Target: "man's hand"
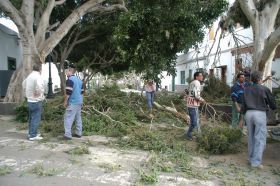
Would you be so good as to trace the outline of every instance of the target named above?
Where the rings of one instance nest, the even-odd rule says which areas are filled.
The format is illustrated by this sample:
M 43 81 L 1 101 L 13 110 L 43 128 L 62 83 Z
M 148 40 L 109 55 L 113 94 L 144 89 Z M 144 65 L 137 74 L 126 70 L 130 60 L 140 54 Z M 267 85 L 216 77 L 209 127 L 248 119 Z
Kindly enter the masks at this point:
M 238 103 L 236 101 L 235 103 L 236 109 L 239 114 L 241 110 L 241 109 Z
M 68 105 L 67 101 L 64 101 L 64 105 L 63 105 L 65 109 L 69 106 Z

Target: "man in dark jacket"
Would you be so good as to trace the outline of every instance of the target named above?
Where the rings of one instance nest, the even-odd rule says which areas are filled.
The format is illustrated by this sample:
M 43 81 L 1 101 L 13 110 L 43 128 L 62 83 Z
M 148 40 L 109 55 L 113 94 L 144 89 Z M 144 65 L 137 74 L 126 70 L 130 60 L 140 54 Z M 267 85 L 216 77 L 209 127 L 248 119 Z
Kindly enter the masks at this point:
M 262 156 L 266 145 L 267 131 L 267 126 L 266 128 L 267 121 L 266 112 L 269 108 L 275 111 L 276 107 L 275 100 L 270 90 L 266 86 L 261 85 L 261 81 L 262 75 L 260 72 L 256 71 L 251 74 L 251 78 L 252 84 L 245 88 L 243 96 L 243 103 L 241 109 L 241 113 L 245 114 L 245 120 L 247 125 L 248 131 L 248 160 L 252 167 L 263 168 L 262 163 Z
M 240 124 L 244 125 L 243 124 L 243 117 L 241 113 L 240 115 L 240 109 L 242 102 L 242 96 L 244 92 L 244 88 L 248 86 L 250 84 L 245 81 L 245 74 L 241 73 L 240 72 L 237 76 L 237 82 L 235 83 L 231 89 L 231 96 L 233 104 L 232 105 L 232 127 L 235 128 Z M 238 126 L 241 128 L 244 126 Z

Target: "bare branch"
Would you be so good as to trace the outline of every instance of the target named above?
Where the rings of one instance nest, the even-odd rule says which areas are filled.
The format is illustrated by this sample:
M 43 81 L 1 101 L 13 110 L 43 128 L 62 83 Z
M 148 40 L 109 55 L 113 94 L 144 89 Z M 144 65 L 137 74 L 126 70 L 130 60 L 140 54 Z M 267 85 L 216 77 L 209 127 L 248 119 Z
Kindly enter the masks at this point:
M 264 69 L 267 61 L 271 56 L 273 54 L 274 54 L 276 49 L 279 44 L 280 46 L 280 27 L 278 27 L 275 31 L 271 33 L 269 37 L 267 38 L 265 43 L 263 52 L 262 53 L 262 58 L 259 64 L 259 70 L 260 70 Z
M 0 3 L 0 9 L 4 11 L 15 23 L 19 29 L 20 30 L 24 30 L 22 29 L 26 27 L 25 26 L 23 22 L 24 22 L 22 18 L 23 18 L 23 17 L 22 13 L 13 6 L 11 2 L 7 0 L 5 1 L 1 0 Z
M 36 44 L 37 48 L 39 48 L 44 44 L 45 36 L 46 31 L 49 25 L 49 21 L 51 13 L 55 5 L 55 0 L 49 0 L 48 3 L 48 4 L 42 15 L 38 25 L 35 37 Z
M 51 25 L 47 28 L 47 31 L 50 31 L 58 26 L 59 26 L 60 22 L 59 21 Z
M 55 1 L 55 6 L 61 5 L 67 1 L 65 0 L 58 0 L 60 1 Z
M 243 12 L 246 16 L 251 24 L 253 29 L 255 29 L 256 20 L 256 16 L 257 12 L 255 4 L 253 0 L 238 0 L 238 1 Z
M 40 47 L 39 48 L 39 52 L 41 55 L 41 57 L 44 57 L 48 55 L 52 50 L 61 40 L 68 32 L 77 21 L 84 15 L 89 12 L 90 9 L 100 3 L 104 1 L 105 0 L 89 0 L 79 7 L 73 11 L 72 12 L 64 21 L 58 28 L 44 44 Z

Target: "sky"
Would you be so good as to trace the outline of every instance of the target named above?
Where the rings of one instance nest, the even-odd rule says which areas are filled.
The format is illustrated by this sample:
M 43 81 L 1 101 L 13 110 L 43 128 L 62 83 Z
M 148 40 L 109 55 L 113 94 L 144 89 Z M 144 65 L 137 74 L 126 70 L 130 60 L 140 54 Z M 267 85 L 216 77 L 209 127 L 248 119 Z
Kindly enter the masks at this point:
M 3 18 L 0 18 L 0 23 L 13 30 L 18 33 L 18 31 L 17 27 L 14 23 L 14 22 L 9 19 L 5 18 L 1 17 Z

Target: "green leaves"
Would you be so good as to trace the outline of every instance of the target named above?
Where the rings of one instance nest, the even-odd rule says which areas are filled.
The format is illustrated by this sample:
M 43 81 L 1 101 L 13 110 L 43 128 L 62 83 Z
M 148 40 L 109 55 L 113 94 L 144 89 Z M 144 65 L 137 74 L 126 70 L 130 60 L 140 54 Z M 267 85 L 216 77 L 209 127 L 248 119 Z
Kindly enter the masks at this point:
M 204 35 L 203 28 L 210 25 L 225 9 L 227 6 L 227 2 L 223 0 L 202 1 L 178 0 L 169 0 L 165 1 L 155 0 L 151 1 L 143 0 L 133 1 L 128 4 L 128 10 L 130 11 L 121 14 L 118 25 L 114 32 L 114 39 L 118 46 L 118 51 L 121 55 L 123 61 L 129 61 L 132 68 L 136 70 L 136 72 L 142 72 L 146 73 L 147 78 L 157 79 L 157 75 L 163 71 L 167 71 L 171 74 L 175 74 L 175 67 L 176 53 L 185 50 L 202 41 Z

